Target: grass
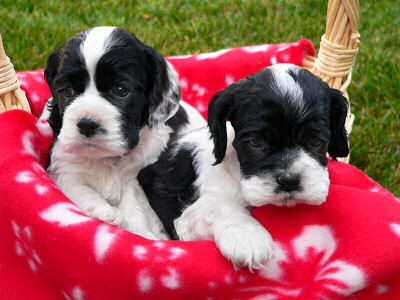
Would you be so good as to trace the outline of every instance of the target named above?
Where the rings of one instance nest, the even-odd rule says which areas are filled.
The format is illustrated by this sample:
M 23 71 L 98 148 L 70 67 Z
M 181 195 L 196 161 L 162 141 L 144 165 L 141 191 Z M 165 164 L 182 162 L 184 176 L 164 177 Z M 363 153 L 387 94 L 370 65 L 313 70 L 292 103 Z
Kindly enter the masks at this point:
M 124 27 L 135 33 L 141 40 L 155 48 L 165 56 L 199 53 L 246 45 L 295 41 L 301 38 L 309 38 L 318 49 L 320 37 L 325 29 L 327 1 L 309 0 L 305 1 L 289 0 L 272 1 L 258 0 L 207 1 L 203 0 L 174 0 L 166 1 L 156 0 L 142 1 L 110 0 L 97 1 L 23 0 L 0 0 L 0 28 L 8 55 L 13 59 L 16 70 L 22 70 L 43 68 L 49 55 L 55 47 L 64 43 L 67 38 L 86 28 L 101 25 L 111 25 Z M 400 195 L 400 96 L 399 92 L 400 74 L 400 41 L 397 28 L 400 28 L 400 7 L 397 0 L 385 1 L 362 0 L 360 4 L 360 22 L 361 44 L 353 74 L 353 80 L 349 90 L 352 108 L 356 118 L 351 137 L 351 163 L 362 170 L 396 195 Z

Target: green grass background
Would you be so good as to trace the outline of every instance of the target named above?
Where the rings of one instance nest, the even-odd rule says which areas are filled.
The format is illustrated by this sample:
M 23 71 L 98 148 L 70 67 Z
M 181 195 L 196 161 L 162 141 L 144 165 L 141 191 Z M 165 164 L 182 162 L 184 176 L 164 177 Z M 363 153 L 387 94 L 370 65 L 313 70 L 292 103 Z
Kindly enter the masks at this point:
M 327 1 L 317 0 L 300 1 L 296 0 L 277 1 L 255 0 L 208 1 L 202 0 L 170 0 L 126 1 L 122 0 L 84 1 L 62 1 L 0 0 L 0 29 L 7 53 L 11 58 L 17 71 L 31 69 L 43 68 L 49 55 L 56 46 L 61 45 L 71 36 L 85 28 L 101 25 L 111 25 L 125 27 L 137 35 L 141 40 L 155 48 L 165 56 L 199 53 L 240 46 L 267 43 L 277 43 L 295 41 L 302 38 L 309 38 L 318 49 L 320 37 L 325 29 Z M 360 0 L 360 23 L 361 43 L 349 92 L 352 108 L 356 118 L 351 137 L 351 163 L 362 170 L 396 195 L 400 195 L 400 92 L 400 40 L 399 36 L 400 20 L 400 7 L 398 0 L 366 1 Z

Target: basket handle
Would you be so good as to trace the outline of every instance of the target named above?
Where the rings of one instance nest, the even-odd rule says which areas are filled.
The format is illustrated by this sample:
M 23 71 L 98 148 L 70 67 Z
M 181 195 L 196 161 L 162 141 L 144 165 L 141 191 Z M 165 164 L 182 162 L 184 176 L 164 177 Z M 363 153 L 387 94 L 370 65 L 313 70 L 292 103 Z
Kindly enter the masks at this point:
M 306 55 L 303 61 L 303 66 L 329 84 L 330 87 L 341 90 L 348 99 L 347 89 L 351 81 L 352 70 L 358 49 L 360 35 L 357 30 L 359 23 L 359 5 L 358 0 L 329 0 L 328 4 L 326 28 L 321 38 L 320 47 L 317 58 Z M 349 108 L 345 126 L 348 134 L 350 134 L 354 120 L 354 116 L 350 111 L 350 105 Z M 342 159 L 342 161 L 349 162 L 349 157 Z

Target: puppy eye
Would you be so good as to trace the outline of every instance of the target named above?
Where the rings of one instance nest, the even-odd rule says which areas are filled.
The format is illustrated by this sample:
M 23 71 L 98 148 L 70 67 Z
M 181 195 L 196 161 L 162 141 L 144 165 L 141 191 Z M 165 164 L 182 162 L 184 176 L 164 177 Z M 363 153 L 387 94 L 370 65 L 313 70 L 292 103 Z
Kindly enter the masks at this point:
M 75 94 L 75 92 L 73 88 L 67 87 L 69 88 L 64 88 L 62 92 L 64 97 L 67 99 L 71 99 Z
M 131 90 L 126 87 L 122 85 L 118 86 L 116 86 L 111 89 L 111 93 L 115 96 L 121 98 L 125 98 L 131 95 Z
M 248 142 L 250 145 L 251 146 L 255 148 L 260 148 L 264 145 L 264 141 L 262 139 L 256 138 L 251 138 Z
M 318 150 L 324 146 L 325 142 L 322 140 L 318 138 L 314 138 L 316 139 L 312 139 L 309 144 L 309 147 L 313 147 L 311 148 Z

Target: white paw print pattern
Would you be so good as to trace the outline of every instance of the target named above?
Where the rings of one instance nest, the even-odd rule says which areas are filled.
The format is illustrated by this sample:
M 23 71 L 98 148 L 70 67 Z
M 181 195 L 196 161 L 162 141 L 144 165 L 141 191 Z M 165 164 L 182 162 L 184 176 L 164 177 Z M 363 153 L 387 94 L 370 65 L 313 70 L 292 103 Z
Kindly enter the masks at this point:
M 29 131 L 25 131 L 22 135 L 22 144 L 23 146 L 22 153 L 25 154 L 32 156 L 36 159 L 38 160 L 40 158 L 39 151 L 39 147 L 38 136 L 35 132 L 28 130 Z
M 53 135 L 53 131 L 51 127 L 50 126 L 47 121 L 43 120 L 39 120 L 36 124 L 36 127 L 42 136 L 47 137 L 52 137 Z
M 375 285 L 375 293 L 378 295 L 382 295 L 388 292 L 389 292 L 390 288 L 386 285 L 382 283 L 380 283 Z
M 77 286 L 74 286 L 69 293 L 65 292 L 66 291 L 61 291 L 62 294 L 66 300 L 84 300 L 85 298 L 85 294 L 81 287 Z
M 42 261 L 37 252 L 32 246 L 33 242 L 33 236 L 31 228 L 28 226 L 22 227 L 17 224 L 13 219 L 11 225 L 16 238 L 15 245 L 15 251 L 18 256 L 23 257 L 27 260 L 27 263 L 32 272 L 36 274 L 39 270 L 39 266 L 43 264 Z
M 260 45 L 252 46 L 242 47 L 241 49 L 246 52 L 249 53 L 265 52 L 266 51 L 271 48 L 271 45 L 267 44 L 263 44 L 265 45 Z
M 167 243 L 161 241 L 157 241 L 148 246 L 141 245 L 134 245 L 133 248 L 132 253 L 135 258 L 141 261 L 147 261 L 145 260 L 153 261 L 160 263 L 159 266 L 165 265 L 165 269 L 161 270 L 161 273 L 155 274 L 151 272 L 150 268 L 145 268 L 139 271 L 137 275 L 137 286 L 139 291 L 145 294 L 149 293 L 155 289 L 157 285 L 161 284 L 165 288 L 172 290 L 180 289 L 182 285 L 182 278 L 178 271 L 175 267 L 166 265 L 170 262 L 173 262 L 182 256 L 187 255 L 187 251 L 177 246 L 170 247 Z M 154 256 L 154 250 L 160 254 Z
M 342 260 L 332 258 L 337 249 L 338 245 L 330 227 L 325 225 L 312 225 L 305 226 L 299 235 L 291 240 L 290 248 L 285 248 L 281 243 L 275 243 L 275 258 L 266 265 L 263 269 L 259 270 L 259 275 L 274 282 L 274 287 L 262 286 L 257 286 L 241 289 L 240 292 L 252 292 L 256 291 L 263 292 L 262 296 L 266 299 L 279 299 L 286 297 L 291 297 L 297 299 L 330 299 L 349 295 L 365 287 L 366 283 L 366 277 L 363 271 L 359 267 Z M 308 285 L 304 285 L 305 276 L 298 276 L 298 270 L 309 269 L 311 265 L 316 269 L 309 272 L 313 276 L 306 278 Z
M 224 49 L 215 52 L 207 53 L 195 55 L 196 59 L 199 60 L 210 59 L 214 59 L 232 50 L 233 49 Z
M 137 282 L 138 290 L 142 293 L 148 293 L 152 290 L 154 289 L 154 279 L 152 275 L 151 277 L 151 271 L 148 269 L 144 269 L 140 271 L 139 272 L 137 276 Z
M 225 82 L 226 86 L 228 86 L 233 83 L 235 82 L 235 80 L 233 76 L 231 75 L 226 75 L 225 78 Z
M 53 181 L 51 179 L 48 174 L 40 164 L 36 162 L 32 162 L 30 166 L 32 168 L 23 170 L 17 173 L 15 177 L 15 181 L 19 183 L 29 184 L 32 185 L 36 193 L 40 196 L 44 195 L 48 192 L 50 187 L 57 188 Z
M 181 277 L 176 268 L 172 267 L 167 267 L 162 276 L 156 276 L 151 273 L 150 269 L 146 268 L 138 272 L 137 278 L 137 282 L 138 290 L 144 294 L 148 293 L 152 291 L 156 288 L 157 283 L 160 282 L 162 286 L 171 290 L 175 290 L 178 289 L 182 286 L 181 281 Z
M 190 84 L 186 79 L 182 79 L 180 80 L 182 91 L 186 93 L 186 99 L 184 100 L 191 101 L 195 99 L 194 107 L 201 112 L 207 110 L 207 105 L 203 103 L 202 97 L 208 92 L 207 88 L 197 83 Z
M 161 283 L 162 281 L 163 286 L 173 290 L 180 288 L 181 285 L 180 280 L 180 276 L 176 269 L 172 267 L 167 267 L 167 274 L 160 277 Z
M 396 223 L 392 223 L 388 226 L 390 226 L 390 228 L 394 234 L 396 234 L 397 237 L 400 238 L 400 224 Z
M 122 230 L 123 229 L 117 229 L 113 231 L 113 227 L 107 224 L 101 224 L 103 225 L 99 225 L 96 231 L 94 238 L 94 251 L 97 263 L 102 263 L 104 260 L 106 256 L 107 251 L 110 249 L 114 241 L 117 236 Z
M 96 221 L 80 212 L 77 206 L 72 203 L 64 202 L 60 202 L 52 205 L 38 214 L 45 221 L 56 224 L 60 227 L 65 227 L 83 225 L 88 222 Z M 115 239 L 122 229 L 114 227 L 104 223 L 102 223 L 98 226 L 94 236 L 93 241 L 94 255 L 98 263 L 102 263 L 107 253 L 110 249 Z
M 22 154 L 31 156 L 38 160 L 40 157 L 40 150 L 42 146 L 40 140 L 40 135 L 48 138 L 52 136 L 53 132 L 50 126 L 47 122 L 42 120 L 36 123 L 36 127 L 39 133 L 29 130 L 25 131 L 22 135 L 21 139 L 22 145 Z
M 196 83 L 195 82 L 192 86 L 192 91 L 195 92 L 195 97 L 200 97 L 204 96 L 205 92 L 206 94 L 207 89 L 204 87 L 203 87 Z
M 22 146 L 22 154 L 26 155 L 31 156 L 36 160 L 30 164 L 30 168 L 19 171 L 16 175 L 14 179 L 18 183 L 28 184 L 33 186 L 35 192 L 40 196 L 46 194 L 49 190 L 49 188 L 57 188 L 43 167 L 37 162 L 40 157 L 40 147 L 39 136 L 35 132 L 27 130 L 23 133 L 21 138 Z M 49 125 L 45 122 L 38 121 L 36 125 L 37 129 L 39 130 L 40 134 L 46 137 L 52 137 L 52 131 Z

